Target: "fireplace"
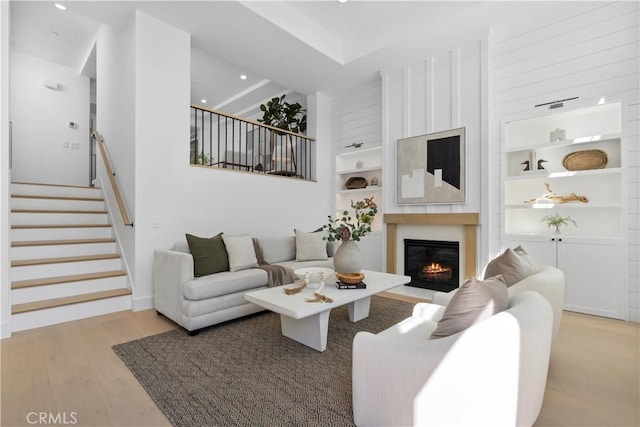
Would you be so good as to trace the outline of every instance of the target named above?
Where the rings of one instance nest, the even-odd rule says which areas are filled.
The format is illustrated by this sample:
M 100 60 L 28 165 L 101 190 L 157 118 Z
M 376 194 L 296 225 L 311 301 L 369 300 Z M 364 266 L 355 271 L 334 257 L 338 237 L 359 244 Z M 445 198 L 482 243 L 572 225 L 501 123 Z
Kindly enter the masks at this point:
M 406 286 L 410 286 L 439 291 L 448 292 L 459 287 L 459 242 L 404 239 L 404 274 L 411 277 L 411 282 Z

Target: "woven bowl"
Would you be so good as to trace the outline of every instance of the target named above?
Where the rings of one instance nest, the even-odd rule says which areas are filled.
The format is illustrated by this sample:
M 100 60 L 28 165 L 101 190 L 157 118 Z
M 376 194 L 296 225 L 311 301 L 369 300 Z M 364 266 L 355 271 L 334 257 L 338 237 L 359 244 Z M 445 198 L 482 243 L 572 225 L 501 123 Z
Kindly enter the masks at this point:
M 562 163 L 563 167 L 568 171 L 575 171 L 599 169 L 604 168 L 608 162 L 608 156 L 603 150 L 595 149 L 588 150 L 576 151 L 568 154 L 563 158 Z
M 336 273 L 336 277 L 338 281 L 348 284 L 356 284 L 362 282 L 362 281 L 365 277 L 363 273 Z

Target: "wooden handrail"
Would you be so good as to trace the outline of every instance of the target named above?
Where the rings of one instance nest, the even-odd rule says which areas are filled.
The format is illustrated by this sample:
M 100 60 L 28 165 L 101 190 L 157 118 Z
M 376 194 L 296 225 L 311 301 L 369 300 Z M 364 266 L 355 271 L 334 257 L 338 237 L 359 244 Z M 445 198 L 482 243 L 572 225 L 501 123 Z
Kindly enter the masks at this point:
M 107 173 L 109 177 L 116 201 L 123 221 L 125 226 L 133 226 L 133 222 L 129 218 L 124 201 L 121 195 L 115 176 L 115 172 L 114 172 L 107 154 L 106 147 L 100 134 L 96 131 L 93 131 L 92 136 L 96 141 L 100 151 L 105 167 Z
M 315 141 L 315 138 L 307 136 L 308 135 L 293 132 L 276 127 L 260 122 L 226 113 L 205 107 L 195 104 L 191 104 L 191 108 L 192 107 L 196 109 L 202 110 L 222 116 L 263 127 L 276 131 L 283 134 L 287 134 L 295 136 L 306 139 L 311 141 Z

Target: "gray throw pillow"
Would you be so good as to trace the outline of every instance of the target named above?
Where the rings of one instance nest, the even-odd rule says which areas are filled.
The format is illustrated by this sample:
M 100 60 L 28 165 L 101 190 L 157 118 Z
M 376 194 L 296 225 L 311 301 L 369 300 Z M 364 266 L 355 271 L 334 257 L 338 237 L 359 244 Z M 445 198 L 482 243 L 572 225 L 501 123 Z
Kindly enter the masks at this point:
M 210 238 L 204 238 L 186 234 L 186 238 L 189 249 L 194 261 L 194 276 L 198 277 L 229 270 L 229 266 L 227 254 L 222 238 L 222 232 Z
M 326 233 L 318 231 L 319 232 L 306 232 L 298 230 L 295 230 L 296 250 L 296 261 L 324 260 L 328 259 L 327 250 L 327 243 L 324 239 Z
M 228 254 L 229 264 L 229 269 L 233 272 L 255 267 L 258 266 L 255 250 L 252 238 L 248 235 L 230 236 L 223 235 L 222 237 Z
M 535 268 L 510 248 L 508 248 L 505 252 L 492 260 L 486 265 L 484 279 L 498 275 L 502 275 L 507 286 L 511 286 L 527 277 L 535 272 Z
M 467 279 L 450 300 L 436 328 L 431 334 L 430 339 L 446 337 L 457 333 L 508 308 L 508 295 L 506 283 L 500 275 L 481 281 L 475 278 Z
M 518 245 L 517 247 L 513 248 L 513 251 L 518 255 L 533 268 L 537 268 L 535 262 L 534 262 L 526 251 L 522 246 L 523 245 Z

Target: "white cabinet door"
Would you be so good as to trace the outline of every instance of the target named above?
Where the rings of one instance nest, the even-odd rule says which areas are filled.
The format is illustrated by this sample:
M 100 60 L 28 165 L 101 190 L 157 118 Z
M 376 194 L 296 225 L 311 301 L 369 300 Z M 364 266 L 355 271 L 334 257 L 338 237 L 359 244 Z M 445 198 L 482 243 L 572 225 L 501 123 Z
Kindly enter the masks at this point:
M 556 247 L 556 238 L 539 236 L 506 236 L 505 241 L 506 247 L 510 247 L 513 248 L 521 244 L 522 246 L 536 265 L 541 265 L 557 266 Z
M 559 236 L 555 237 L 529 236 L 519 236 L 511 235 L 505 237 L 505 245 L 512 248 L 521 244 L 536 265 L 552 265 L 562 270 L 565 275 L 565 310 L 622 319 L 626 319 L 626 286 L 627 256 L 623 239 L 585 239 Z
M 567 310 L 621 319 L 626 319 L 626 263 L 627 258 L 625 248 L 618 240 L 594 240 L 587 241 L 565 238 L 557 243 L 558 266 L 565 274 L 566 287 L 565 300 L 565 306 Z

